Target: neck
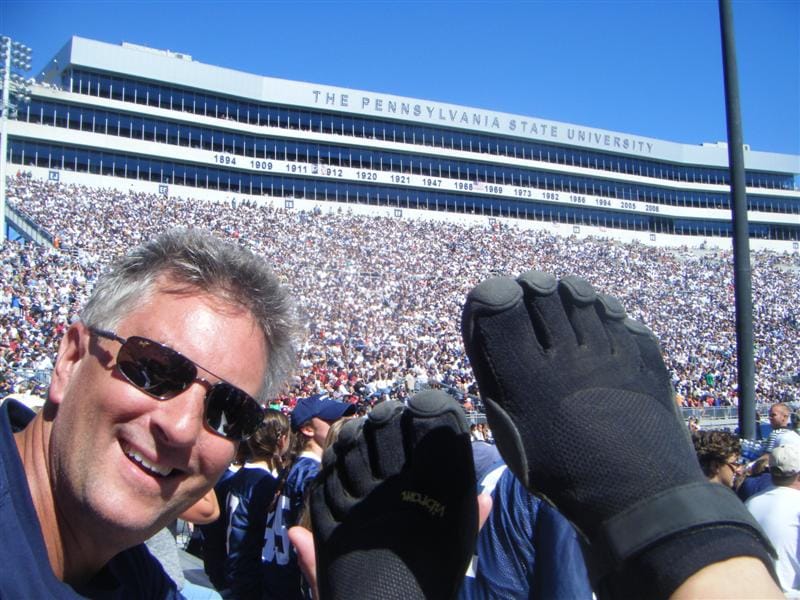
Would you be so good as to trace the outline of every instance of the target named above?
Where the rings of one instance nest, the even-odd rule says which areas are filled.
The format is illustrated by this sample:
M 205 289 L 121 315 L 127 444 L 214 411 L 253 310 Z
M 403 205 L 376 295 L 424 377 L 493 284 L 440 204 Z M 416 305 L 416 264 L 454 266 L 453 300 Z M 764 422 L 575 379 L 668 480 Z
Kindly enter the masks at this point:
M 323 448 L 314 440 L 312 438 L 303 450 L 301 454 L 312 455 L 316 457 L 321 460 L 323 453 Z
M 46 419 L 42 410 L 23 431 L 13 434 L 20 455 L 34 507 L 37 515 L 52 571 L 57 578 L 69 584 L 78 584 L 89 580 L 95 574 L 120 550 L 102 549 L 91 540 L 84 529 L 73 526 L 55 499 L 49 449 L 51 420 Z

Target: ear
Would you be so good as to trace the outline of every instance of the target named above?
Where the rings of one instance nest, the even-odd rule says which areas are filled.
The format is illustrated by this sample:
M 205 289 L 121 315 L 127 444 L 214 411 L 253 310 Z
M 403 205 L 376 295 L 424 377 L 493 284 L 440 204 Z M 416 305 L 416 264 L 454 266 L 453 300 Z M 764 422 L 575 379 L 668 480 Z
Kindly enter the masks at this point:
M 309 422 L 299 428 L 299 433 L 301 433 L 307 438 L 314 438 L 315 432 L 313 425 Z
M 82 358 L 87 352 L 90 335 L 88 329 L 81 322 L 76 322 L 69 327 L 60 342 L 58 353 L 52 375 L 48 396 L 50 402 L 57 405 L 61 403 L 76 368 Z

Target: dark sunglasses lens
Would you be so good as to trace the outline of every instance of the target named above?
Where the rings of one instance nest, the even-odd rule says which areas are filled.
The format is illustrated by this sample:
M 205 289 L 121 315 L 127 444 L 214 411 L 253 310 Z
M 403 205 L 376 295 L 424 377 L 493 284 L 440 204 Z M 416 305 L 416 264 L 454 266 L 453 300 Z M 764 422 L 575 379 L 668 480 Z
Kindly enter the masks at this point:
M 174 351 L 151 340 L 134 336 L 128 339 L 121 347 L 117 359 L 118 367 L 125 377 L 135 386 L 149 394 L 157 397 L 166 398 L 172 397 L 185 389 L 194 381 L 196 374 L 196 369 L 193 363 L 186 358 Z
M 239 389 L 225 382 L 221 382 L 214 385 L 209 392 L 207 398 L 206 421 L 210 428 L 223 436 L 234 439 L 245 439 L 255 432 L 262 420 L 262 409 L 254 399 Z

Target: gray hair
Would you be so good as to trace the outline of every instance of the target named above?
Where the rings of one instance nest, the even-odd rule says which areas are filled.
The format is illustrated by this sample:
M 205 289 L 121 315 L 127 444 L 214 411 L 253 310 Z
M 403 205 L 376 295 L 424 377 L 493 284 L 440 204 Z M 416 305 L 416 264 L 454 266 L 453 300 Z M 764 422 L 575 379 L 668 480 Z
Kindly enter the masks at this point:
M 288 292 L 265 261 L 242 247 L 222 241 L 208 232 L 196 229 L 173 229 L 138 247 L 113 262 L 109 269 L 98 279 L 91 296 L 80 315 L 81 320 L 86 326 L 103 329 L 115 329 L 121 320 L 154 292 L 157 279 L 163 275 L 178 285 L 196 289 L 247 309 L 256 320 L 264 336 L 268 353 L 265 379 L 259 400 L 264 401 L 270 398 L 286 380 L 296 361 L 296 337 L 299 332 L 296 308 Z

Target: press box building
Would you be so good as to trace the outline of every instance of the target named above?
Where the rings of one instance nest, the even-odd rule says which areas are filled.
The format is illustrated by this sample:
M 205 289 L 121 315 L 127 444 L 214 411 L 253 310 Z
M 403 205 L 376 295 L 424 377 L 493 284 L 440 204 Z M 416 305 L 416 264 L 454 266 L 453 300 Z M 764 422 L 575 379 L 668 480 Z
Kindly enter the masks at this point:
M 271 78 L 200 63 L 183 54 L 128 44 L 115 45 L 74 36 L 40 74 L 29 101 L 9 125 L 9 173 L 20 168 L 54 180 L 102 185 L 133 186 L 175 196 L 249 199 L 293 208 L 347 206 L 352 210 L 379 210 L 397 217 L 411 215 L 488 221 L 506 220 L 517 226 L 555 229 L 565 234 L 599 235 L 648 243 L 729 245 L 732 228 L 727 146 L 723 143 L 692 145 L 482 109 L 366 91 Z M 800 235 L 800 156 L 744 149 L 751 246 L 797 251 Z

